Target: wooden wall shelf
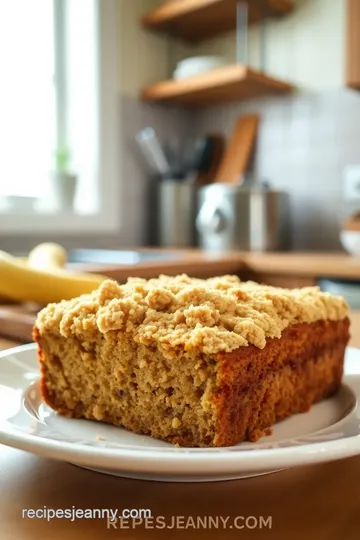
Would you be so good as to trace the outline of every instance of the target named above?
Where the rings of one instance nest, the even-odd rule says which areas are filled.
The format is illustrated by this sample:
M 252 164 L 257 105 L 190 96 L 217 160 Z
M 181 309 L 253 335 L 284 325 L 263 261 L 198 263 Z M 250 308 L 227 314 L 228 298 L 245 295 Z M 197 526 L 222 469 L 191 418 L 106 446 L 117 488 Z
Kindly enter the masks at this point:
M 237 101 L 254 98 L 263 95 L 277 93 L 289 93 L 295 89 L 292 85 L 275 79 L 264 74 L 257 72 L 246 66 L 240 65 L 233 65 L 219 68 L 203 74 L 179 81 L 171 80 L 156 84 L 143 90 L 140 98 L 145 101 L 171 103 L 194 107 L 208 106 L 233 101 Z
M 143 26 L 149 29 L 165 32 L 188 41 L 197 42 L 236 28 L 236 10 L 237 0 L 174 0 L 165 2 L 158 7 L 144 15 L 142 19 Z M 276 17 L 288 14 L 293 10 L 293 0 L 245 0 L 249 7 L 249 23 L 253 24 L 270 17 Z

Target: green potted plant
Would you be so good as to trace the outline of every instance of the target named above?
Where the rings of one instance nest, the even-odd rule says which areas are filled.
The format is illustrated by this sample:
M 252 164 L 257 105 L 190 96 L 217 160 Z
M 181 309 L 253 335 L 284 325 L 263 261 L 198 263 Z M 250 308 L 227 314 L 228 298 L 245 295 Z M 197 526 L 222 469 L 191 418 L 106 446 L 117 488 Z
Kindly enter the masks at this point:
M 70 161 L 71 157 L 70 150 L 65 146 L 57 148 L 55 152 L 55 171 L 53 175 L 54 193 L 57 208 L 62 211 L 73 211 L 77 184 L 77 176 L 70 171 Z

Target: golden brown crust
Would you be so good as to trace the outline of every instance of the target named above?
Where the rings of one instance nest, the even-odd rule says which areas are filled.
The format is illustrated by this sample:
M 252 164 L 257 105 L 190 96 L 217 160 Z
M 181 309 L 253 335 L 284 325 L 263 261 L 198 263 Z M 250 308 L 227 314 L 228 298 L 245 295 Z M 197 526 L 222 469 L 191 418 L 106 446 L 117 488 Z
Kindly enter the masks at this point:
M 252 441 L 258 440 L 270 426 L 276 422 L 294 414 L 308 411 L 312 404 L 323 399 L 338 389 L 341 383 L 345 349 L 349 339 L 349 319 L 337 322 L 321 321 L 309 325 L 303 324 L 295 325 L 285 330 L 281 339 L 268 340 L 265 349 L 260 350 L 252 346 L 228 353 L 218 355 L 220 366 L 220 377 L 221 381 L 217 401 L 217 411 L 216 446 L 229 446 L 245 439 Z
M 265 286 L 250 282 L 242 282 L 235 276 L 226 276 L 205 280 L 193 279 L 184 275 L 175 277 L 162 276 L 158 279 L 147 280 L 130 278 L 124 286 L 109 280 L 104 282 L 94 293 L 72 300 L 50 305 L 39 313 L 36 324 L 41 334 L 48 333 L 59 334 L 64 337 L 75 336 L 86 340 L 99 333 L 104 334 L 119 331 L 125 332 L 138 344 L 157 348 L 166 358 L 174 358 L 185 352 L 195 352 L 210 355 L 222 352 L 229 352 L 252 344 L 261 350 L 265 347 L 267 339 L 280 338 L 284 330 L 292 325 L 327 320 L 336 321 L 344 319 L 348 313 L 348 307 L 343 298 L 322 292 L 316 287 L 291 290 Z

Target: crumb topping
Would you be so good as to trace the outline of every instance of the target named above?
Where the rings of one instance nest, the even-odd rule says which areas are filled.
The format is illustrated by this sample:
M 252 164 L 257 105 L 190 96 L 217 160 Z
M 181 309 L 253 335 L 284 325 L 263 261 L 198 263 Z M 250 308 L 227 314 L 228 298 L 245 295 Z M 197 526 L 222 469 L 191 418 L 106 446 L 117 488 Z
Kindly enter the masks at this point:
M 242 282 L 235 276 L 225 276 L 201 280 L 183 275 L 172 277 L 162 275 L 157 279 L 129 278 L 126 284 L 120 285 L 110 280 L 104 281 L 97 290 L 90 294 L 56 304 L 50 304 L 39 313 L 36 324 L 40 333 L 51 332 L 67 337 L 73 334 L 88 336 L 100 332 L 104 334 L 115 331 L 130 333 L 135 342 L 159 348 L 165 356 L 169 356 L 183 352 L 196 350 L 208 354 L 231 351 L 237 348 L 251 344 L 259 348 L 265 348 L 267 338 L 280 338 L 283 330 L 290 325 L 298 323 L 310 323 L 326 319 L 334 321 L 344 319 L 348 314 L 348 307 L 343 297 L 321 292 L 317 286 L 293 290 L 261 285 L 253 282 Z

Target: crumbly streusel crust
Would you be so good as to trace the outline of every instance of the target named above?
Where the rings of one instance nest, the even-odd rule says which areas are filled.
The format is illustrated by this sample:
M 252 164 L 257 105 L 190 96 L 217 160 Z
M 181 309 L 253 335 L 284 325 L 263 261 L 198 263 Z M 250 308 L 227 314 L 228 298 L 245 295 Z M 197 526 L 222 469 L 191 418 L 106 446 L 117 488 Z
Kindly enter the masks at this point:
M 59 333 L 62 337 L 94 335 L 99 332 L 103 334 L 113 331 L 126 331 L 136 343 L 151 347 L 155 346 L 167 358 L 186 352 L 194 351 L 206 354 L 215 354 L 221 352 L 230 352 L 241 347 L 252 345 L 262 350 L 265 346 L 267 338 L 279 338 L 287 327 L 301 323 L 312 323 L 323 320 L 337 321 L 345 319 L 348 314 L 348 307 L 344 298 L 321 292 L 318 286 L 292 290 L 260 285 L 253 282 L 241 282 L 237 276 L 224 276 L 205 280 L 191 278 L 186 275 L 171 277 L 161 275 L 158 279 L 129 278 L 126 284 L 120 285 L 110 279 L 103 282 L 97 291 L 72 300 L 49 305 L 39 313 L 36 325 L 41 333 Z

